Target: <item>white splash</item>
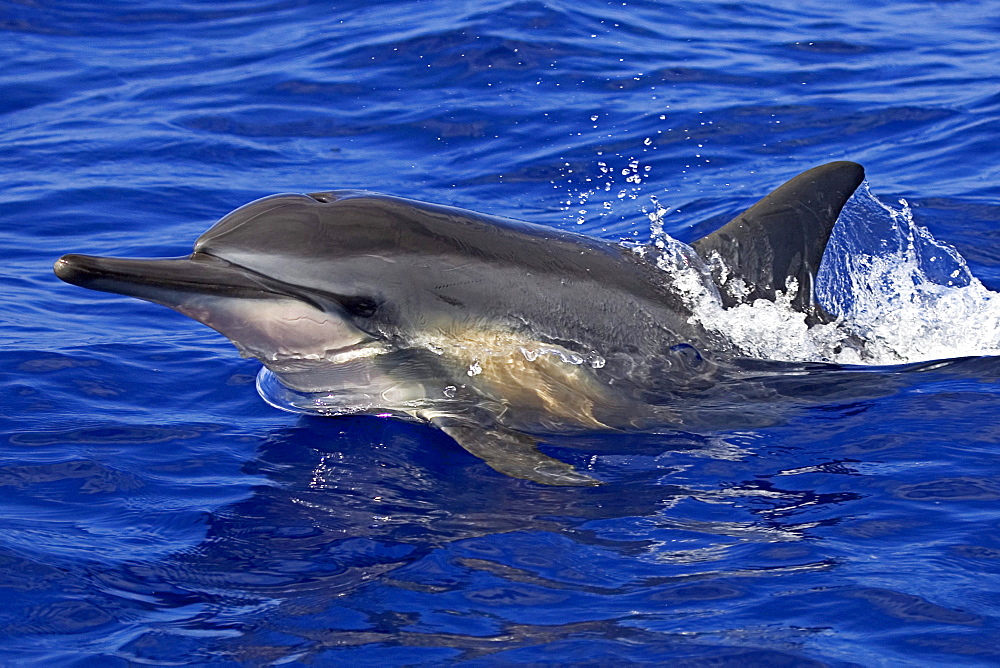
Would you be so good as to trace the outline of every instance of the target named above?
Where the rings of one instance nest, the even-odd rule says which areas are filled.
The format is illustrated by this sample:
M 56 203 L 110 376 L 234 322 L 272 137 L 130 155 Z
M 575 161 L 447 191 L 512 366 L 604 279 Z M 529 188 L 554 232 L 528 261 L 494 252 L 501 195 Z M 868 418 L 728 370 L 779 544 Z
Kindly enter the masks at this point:
M 987 289 L 972 273 L 956 249 L 935 239 L 928 230 L 915 224 L 909 204 L 901 200 L 901 210 L 880 202 L 864 184 L 848 202 L 832 235 L 817 281 L 817 299 L 839 319 L 829 324 L 807 327 L 805 316 L 791 308 L 797 286 L 793 283 L 774 301 L 762 300 L 728 309 L 723 308 L 714 285 L 707 279 L 706 266 L 689 247 L 663 233 L 664 208 L 657 204 L 650 216 L 653 246 L 659 250 L 655 261 L 682 293 L 694 313 L 692 320 L 722 335 L 747 356 L 762 359 L 884 365 L 968 356 L 1000 354 L 1000 294 Z
M 865 184 L 851 200 L 852 207 L 843 213 L 832 238 L 829 251 L 832 261 L 820 271 L 819 299 L 844 316 L 845 323 L 865 341 L 868 354 L 878 364 L 1000 354 L 1000 294 L 987 289 L 971 272 L 966 262 L 955 248 L 934 238 L 927 229 L 915 224 L 911 208 L 903 199 L 898 210 L 878 200 Z

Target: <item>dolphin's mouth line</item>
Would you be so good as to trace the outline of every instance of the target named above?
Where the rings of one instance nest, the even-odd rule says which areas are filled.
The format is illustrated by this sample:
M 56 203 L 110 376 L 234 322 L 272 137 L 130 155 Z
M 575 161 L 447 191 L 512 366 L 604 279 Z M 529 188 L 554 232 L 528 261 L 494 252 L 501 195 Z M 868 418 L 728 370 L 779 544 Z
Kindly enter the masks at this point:
M 302 299 L 295 291 L 277 289 L 276 281 L 252 271 L 206 253 L 195 253 L 187 257 L 147 259 L 111 258 L 73 254 L 65 255 L 56 262 L 54 269 L 57 276 L 64 281 L 83 287 L 133 296 L 144 287 L 202 294 L 243 298 L 266 297 L 277 295 Z
M 54 271 L 60 279 L 81 287 L 141 298 L 160 303 L 164 302 L 151 296 L 152 292 L 165 290 L 203 295 L 247 299 L 266 299 L 280 297 L 296 299 L 322 311 L 329 311 L 332 304 L 351 315 L 370 315 L 369 311 L 376 307 L 374 301 L 366 298 L 335 294 L 323 291 L 296 287 L 204 251 L 197 251 L 189 256 L 170 258 L 114 258 L 74 254 L 63 255 L 54 265 Z

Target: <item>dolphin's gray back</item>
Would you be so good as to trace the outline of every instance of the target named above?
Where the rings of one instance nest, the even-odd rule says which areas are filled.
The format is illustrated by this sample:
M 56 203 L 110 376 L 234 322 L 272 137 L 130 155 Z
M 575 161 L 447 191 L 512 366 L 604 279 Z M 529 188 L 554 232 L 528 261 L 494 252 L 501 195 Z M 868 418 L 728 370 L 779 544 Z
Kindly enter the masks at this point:
M 449 320 L 464 318 L 472 328 L 488 322 L 516 330 L 544 323 L 545 330 L 524 333 L 574 348 L 601 349 L 611 347 L 641 354 L 654 344 L 657 348 L 692 337 L 688 311 L 677 292 L 667 289 L 665 275 L 624 247 L 585 236 L 532 224 L 388 196 L 345 191 L 311 195 L 283 195 L 262 199 L 231 213 L 198 239 L 194 249 L 285 282 L 342 297 L 370 297 L 390 308 L 406 299 L 407 311 L 428 321 L 408 324 L 413 327 L 432 325 L 436 314 L 447 312 Z M 260 224 L 268 225 L 267 235 L 261 234 Z M 328 271 L 331 265 L 337 266 L 336 277 Z M 495 287 L 490 300 L 482 297 Z

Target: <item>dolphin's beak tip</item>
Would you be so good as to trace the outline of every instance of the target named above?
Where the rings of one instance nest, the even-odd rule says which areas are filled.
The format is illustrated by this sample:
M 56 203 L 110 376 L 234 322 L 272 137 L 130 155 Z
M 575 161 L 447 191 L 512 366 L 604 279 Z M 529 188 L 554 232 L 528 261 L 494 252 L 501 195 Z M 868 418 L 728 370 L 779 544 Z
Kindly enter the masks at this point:
M 80 256 L 75 254 L 67 254 L 59 258 L 55 263 L 53 267 L 53 271 L 58 278 L 68 283 L 78 283 L 82 273 L 79 261 Z
M 101 275 L 99 262 L 102 258 L 78 254 L 66 254 L 59 258 L 53 266 L 53 271 L 58 278 L 65 282 L 82 287 L 89 287 L 93 280 Z

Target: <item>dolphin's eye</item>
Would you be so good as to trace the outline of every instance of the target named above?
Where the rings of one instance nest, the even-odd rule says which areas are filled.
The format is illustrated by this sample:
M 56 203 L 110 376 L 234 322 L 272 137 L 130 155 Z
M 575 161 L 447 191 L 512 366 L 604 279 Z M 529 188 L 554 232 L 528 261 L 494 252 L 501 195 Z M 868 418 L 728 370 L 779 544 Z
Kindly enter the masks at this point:
M 368 318 L 373 316 L 377 311 L 379 304 L 373 299 L 366 297 L 355 297 L 342 300 L 342 305 L 347 312 L 353 316 Z

